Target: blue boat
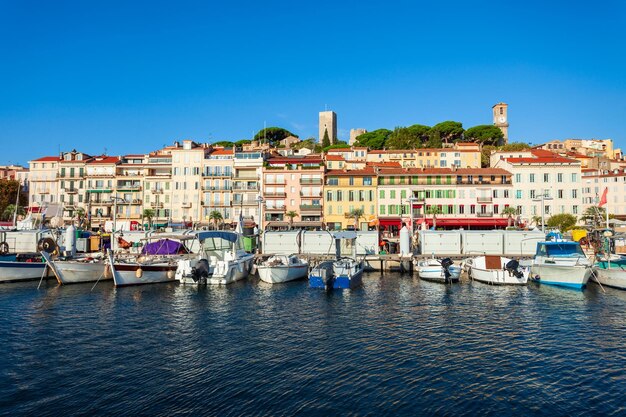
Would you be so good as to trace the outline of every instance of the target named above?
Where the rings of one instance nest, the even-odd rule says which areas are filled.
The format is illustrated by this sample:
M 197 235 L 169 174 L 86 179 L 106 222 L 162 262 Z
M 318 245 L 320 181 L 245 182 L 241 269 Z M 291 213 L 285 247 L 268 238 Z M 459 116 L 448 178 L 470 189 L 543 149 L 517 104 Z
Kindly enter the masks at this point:
M 309 274 L 309 286 L 312 288 L 321 288 L 326 290 L 335 289 L 354 289 L 362 284 L 363 262 L 356 260 L 355 252 L 352 257 L 341 256 L 341 239 L 348 239 L 353 241 L 352 247 L 355 248 L 356 232 L 352 231 L 346 231 L 333 234 L 336 250 L 336 259 L 323 262 L 313 268 Z

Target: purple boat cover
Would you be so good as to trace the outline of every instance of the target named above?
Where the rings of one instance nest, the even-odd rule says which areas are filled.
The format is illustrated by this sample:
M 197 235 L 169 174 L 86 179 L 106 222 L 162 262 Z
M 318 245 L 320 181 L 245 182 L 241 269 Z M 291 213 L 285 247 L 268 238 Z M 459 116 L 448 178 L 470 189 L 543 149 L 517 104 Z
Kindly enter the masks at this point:
M 179 242 L 168 239 L 162 239 L 155 242 L 148 243 L 144 246 L 142 250 L 142 254 L 161 255 L 170 255 L 174 254 L 185 253 L 183 245 Z

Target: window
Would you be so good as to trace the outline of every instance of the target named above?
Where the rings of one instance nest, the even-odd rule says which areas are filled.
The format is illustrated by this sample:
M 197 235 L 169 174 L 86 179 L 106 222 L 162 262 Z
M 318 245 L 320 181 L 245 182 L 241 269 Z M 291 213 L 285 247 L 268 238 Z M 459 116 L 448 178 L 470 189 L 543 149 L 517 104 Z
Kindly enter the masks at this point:
M 523 198 L 523 194 L 522 190 L 516 190 L 516 197 L 514 198 L 518 199 L 522 199 Z
M 464 214 L 464 205 L 460 205 L 459 204 L 458 209 L 459 214 Z
M 544 173 L 543 178 L 543 182 L 545 183 L 550 182 L 550 175 L 548 173 Z
M 333 185 L 337 186 L 338 184 L 338 178 L 332 177 L 328 179 L 327 185 Z
M 574 189 L 572 191 L 572 198 L 577 198 L 577 191 L 578 190 Z
M 379 190 L 379 197 L 380 199 L 384 199 L 385 197 L 385 191 L 383 190 Z
M 572 207 L 572 213 L 574 214 L 578 214 L 578 207 L 579 206 L 575 205 L 573 206 Z
M 572 173 L 571 176 L 571 182 L 577 182 L 578 180 L 577 175 L 576 173 Z
M 533 199 L 536 197 L 536 190 L 530 190 L 530 198 Z
M 363 185 L 366 186 L 371 186 L 372 184 L 372 177 L 363 177 Z
M 476 213 L 476 209 L 475 205 L 470 205 L 470 214 L 474 214 Z
M 401 190 L 401 199 L 406 199 L 406 190 Z
M 529 182 L 534 183 L 535 181 L 535 174 L 531 173 L 530 175 L 529 173 Z
M 349 185 L 352 185 L 350 186 L 354 185 L 354 177 L 350 176 L 349 179 Z
M 383 205 L 380 205 L 380 215 L 384 215 L 386 214 L 385 212 L 385 208 L 387 208 Z
M 557 198 L 562 199 L 563 197 L 563 190 L 557 190 Z
M 331 191 L 327 191 L 326 200 L 329 201 L 333 201 L 333 192 Z
M 562 173 L 558 173 L 557 176 L 557 182 L 563 182 L 563 175 Z
M 338 190 L 336 194 L 337 198 L 336 202 L 337 201 L 342 201 L 342 197 L 343 193 L 341 190 Z
M 515 173 L 515 182 L 517 183 L 521 182 L 521 174 L 517 173 L 516 175 Z
M 390 197 L 391 199 L 395 199 L 396 197 L 396 191 L 394 190 L 390 190 Z
M 348 201 L 354 201 L 354 191 L 350 190 L 348 196 Z

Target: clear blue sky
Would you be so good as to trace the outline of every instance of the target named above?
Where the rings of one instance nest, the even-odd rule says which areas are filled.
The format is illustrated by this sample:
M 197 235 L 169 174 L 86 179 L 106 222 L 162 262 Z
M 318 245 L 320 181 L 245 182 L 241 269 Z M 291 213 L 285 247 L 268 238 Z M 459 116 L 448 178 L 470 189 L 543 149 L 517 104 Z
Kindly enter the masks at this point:
M 338 114 L 340 138 L 347 139 L 349 128 L 363 127 L 369 130 L 420 123 L 430 125 L 446 120 L 462 121 L 465 127 L 491 123 L 491 106 L 500 100 L 509 103 L 510 140 L 538 143 L 552 139 L 577 138 L 613 138 L 619 146 L 626 147 L 626 7 L 622 1 L 485 2 L 249 1 L 226 2 L 146 1 L 120 2 L 0 0 L 0 163 L 24 163 L 33 158 L 75 148 L 95 155 L 107 149 L 109 154 L 143 153 L 187 137 L 199 141 L 247 139 L 266 124 L 284 127 L 305 138 L 317 135 L 317 116 L 327 106 Z

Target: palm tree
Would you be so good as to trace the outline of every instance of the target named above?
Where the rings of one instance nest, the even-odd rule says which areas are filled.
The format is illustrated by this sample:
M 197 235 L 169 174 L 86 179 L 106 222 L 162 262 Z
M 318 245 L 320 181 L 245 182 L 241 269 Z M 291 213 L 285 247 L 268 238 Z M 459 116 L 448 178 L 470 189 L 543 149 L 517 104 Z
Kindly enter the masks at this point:
M 215 229 L 219 228 L 217 227 L 219 223 L 223 222 L 223 218 L 222 214 L 218 211 L 216 210 L 214 210 L 210 212 L 209 216 L 209 220 L 213 221 Z
M 433 216 L 433 229 L 436 229 L 436 215 L 441 214 L 442 214 L 442 210 L 439 206 L 435 205 L 431 205 L 426 209 L 425 213 Z
M 538 226 L 540 225 L 542 221 L 542 217 L 538 215 L 534 215 L 536 216 L 532 216 L 531 220 L 531 224 L 533 223 Z
M 142 219 L 147 219 L 149 229 L 153 228 L 152 227 L 152 220 L 154 217 L 156 213 L 155 214 L 155 210 L 151 209 L 144 209 L 143 213 L 142 214 Z
M 299 216 L 299 214 L 295 211 L 292 210 L 285 213 L 285 216 L 289 217 L 289 229 L 292 229 L 293 224 L 293 220 L 294 218 Z
M 364 217 L 364 210 L 360 208 L 356 208 L 345 214 L 346 219 L 347 218 L 353 218 L 355 222 L 355 230 L 358 230 L 359 219 Z
M 16 206 L 13 204 L 9 204 L 5 209 L 2 214 L 2 218 L 6 220 L 11 220 L 16 210 Z M 20 206 L 17 206 L 17 214 L 20 215 L 24 215 L 25 213 L 24 208 Z
M 517 213 L 517 210 L 513 207 L 509 206 L 504 208 L 501 213 L 502 216 L 508 216 L 507 221 L 507 227 L 511 227 L 511 225 L 513 218 Z
M 78 226 L 79 228 L 83 226 L 83 223 L 85 219 L 85 210 L 82 208 L 77 208 L 75 212 L 75 215 L 78 222 Z

